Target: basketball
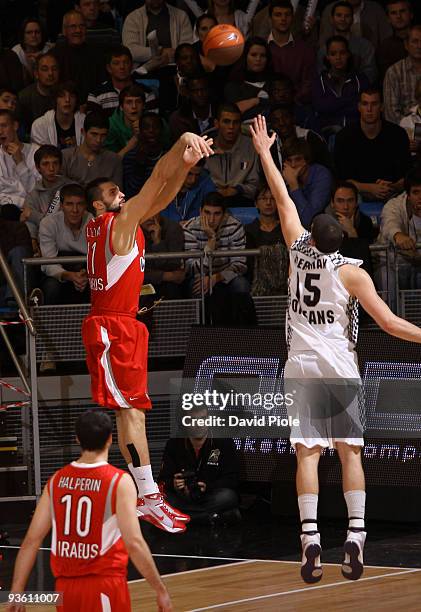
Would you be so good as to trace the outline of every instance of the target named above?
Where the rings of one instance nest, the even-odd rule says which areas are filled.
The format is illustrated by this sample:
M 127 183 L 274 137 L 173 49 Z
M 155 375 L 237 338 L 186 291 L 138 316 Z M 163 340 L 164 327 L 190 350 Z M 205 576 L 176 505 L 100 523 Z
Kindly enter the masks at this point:
M 232 64 L 238 60 L 243 52 L 244 44 L 244 38 L 241 32 L 233 26 L 226 24 L 221 24 L 212 28 L 207 35 L 203 43 L 203 50 L 206 57 L 217 65 L 222 66 L 227 66 Z

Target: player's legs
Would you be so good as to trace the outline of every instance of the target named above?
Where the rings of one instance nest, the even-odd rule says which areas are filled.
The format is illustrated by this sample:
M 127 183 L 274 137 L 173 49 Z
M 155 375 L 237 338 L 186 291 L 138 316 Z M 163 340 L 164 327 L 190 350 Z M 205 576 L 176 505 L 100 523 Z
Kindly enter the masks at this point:
M 320 543 L 320 536 L 317 526 L 317 509 L 319 485 L 318 478 L 318 465 L 322 448 L 318 445 L 310 448 L 300 443 L 295 444 L 297 460 L 297 465 L 296 482 L 300 517 L 302 529 L 301 533 L 302 553 L 302 558 L 301 575 L 304 581 L 308 583 L 314 583 L 319 581 L 322 576 L 322 569 L 320 559 L 321 548 Z
M 138 490 L 138 513 L 139 517 L 168 532 L 177 533 L 185 530 L 185 523 L 189 520 L 189 516 L 182 513 L 165 502 L 153 477 L 151 468 L 149 451 L 145 425 L 145 411 L 132 408 L 126 408 L 116 412 L 117 425 L 120 449 L 127 462 L 129 470 L 135 480 Z
M 345 557 L 342 566 L 342 573 L 347 579 L 356 580 L 363 574 L 363 550 L 366 537 L 365 524 L 365 501 L 366 497 L 365 488 L 365 481 L 363 469 L 361 461 L 361 447 L 348 444 L 344 442 L 337 442 L 336 445 L 342 468 L 343 490 L 348 512 L 348 527 L 347 538 L 344 545 L 344 549 Z

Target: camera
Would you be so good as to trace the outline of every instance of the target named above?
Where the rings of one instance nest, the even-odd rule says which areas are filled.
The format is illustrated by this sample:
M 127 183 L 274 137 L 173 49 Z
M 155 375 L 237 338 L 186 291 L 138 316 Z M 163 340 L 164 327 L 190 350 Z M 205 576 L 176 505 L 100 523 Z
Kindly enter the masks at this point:
M 190 499 L 195 502 L 200 501 L 203 496 L 203 492 L 198 484 L 198 477 L 196 472 L 192 470 L 186 470 L 182 470 L 183 477 L 185 481 L 185 484 L 189 492 Z

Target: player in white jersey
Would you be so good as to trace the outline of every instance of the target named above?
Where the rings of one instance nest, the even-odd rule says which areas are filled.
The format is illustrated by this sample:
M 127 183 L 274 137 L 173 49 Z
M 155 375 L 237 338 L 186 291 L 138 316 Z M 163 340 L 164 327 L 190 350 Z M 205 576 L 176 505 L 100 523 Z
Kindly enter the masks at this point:
M 302 525 L 301 539 L 303 552 L 301 574 L 307 583 L 318 582 L 322 578 L 320 535 L 317 528 L 318 480 L 318 463 L 323 447 L 336 447 L 341 463 L 344 496 L 347 506 L 349 522 L 342 567 L 344 577 L 354 580 L 359 578 L 363 571 L 363 549 L 366 536 L 364 519 L 365 513 L 365 480 L 361 461 L 362 429 L 359 419 L 358 398 L 360 379 L 354 350 L 358 330 L 357 311 L 358 301 L 383 331 L 405 340 L 421 343 L 421 329 L 394 315 L 378 295 L 370 277 L 360 266 L 361 262 L 342 257 L 338 252 L 343 238 L 342 228 L 332 216 L 320 215 L 313 220 L 310 234 L 302 226 L 294 203 L 290 197 L 284 181 L 273 161 L 270 151 L 277 135 L 268 136 L 264 117 L 259 116 L 254 120 L 251 132 L 255 148 L 260 157 L 270 190 L 276 201 L 284 238 L 290 254 L 289 301 L 287 327 L 288 359 L 285 368 L 285 384 L 296 388 L 293 415 L 299 418 L 300 426 L 291 430 L 291 442 L 295 447 L 297 459 L 297 473 L 296 480 L 300 517 Z

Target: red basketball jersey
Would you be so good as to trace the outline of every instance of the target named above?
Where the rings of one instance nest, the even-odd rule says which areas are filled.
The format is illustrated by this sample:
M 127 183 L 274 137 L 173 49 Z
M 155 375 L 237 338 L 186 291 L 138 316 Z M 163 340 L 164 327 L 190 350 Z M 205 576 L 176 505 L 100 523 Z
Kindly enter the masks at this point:
M 128 555 L 117 523 L 116 512 L 116 497 L 117 485 L 124 472 L 103 461 L 95 464 L 86 464 L 74 462 L 57 471 L 49 480 L 48 487 L 51 503 L 52 522 L 51 565 L 52 572 L 55 577 L 74 577 L 94 574 L 126 576 L 127 571 Z
M 138 308 L 139 297 L 143 282 L 145 263 L 145 242 L 142 230 L 138 227 L 135 243 L 131 251 L 127 255 L 121 256 L 114 253 L 112 246 L 112 229 L 117 213 L 108 212 L 93 219 L 88 223 L 86 230 L 88 247 L 87 258 L 87 270 L 90 284 L 92 309 L 94 311 L 136 315 Z

